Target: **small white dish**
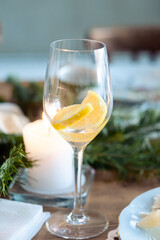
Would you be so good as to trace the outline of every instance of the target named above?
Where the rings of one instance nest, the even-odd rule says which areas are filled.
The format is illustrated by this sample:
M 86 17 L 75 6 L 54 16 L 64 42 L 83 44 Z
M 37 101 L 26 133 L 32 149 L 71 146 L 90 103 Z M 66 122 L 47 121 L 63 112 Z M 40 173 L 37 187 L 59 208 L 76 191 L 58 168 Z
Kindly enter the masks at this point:
M 136 240 L 134 239 L 141 240 L 149 240 L 152 238 L 149 238 L 147 231 L 143 230 L 136 226 L 137 223 L 140 219 L 140 217 L 142 213 L 146 213 L 151 211 L 151 207 L 154 201 L 154 197 L 159 194 L 160 194 L 160 187 L 153 189 L 146 192 L 136 197 L 127 207 L 123 209 L 120 215 L 119 232 L 119 233 L 121 240 Z

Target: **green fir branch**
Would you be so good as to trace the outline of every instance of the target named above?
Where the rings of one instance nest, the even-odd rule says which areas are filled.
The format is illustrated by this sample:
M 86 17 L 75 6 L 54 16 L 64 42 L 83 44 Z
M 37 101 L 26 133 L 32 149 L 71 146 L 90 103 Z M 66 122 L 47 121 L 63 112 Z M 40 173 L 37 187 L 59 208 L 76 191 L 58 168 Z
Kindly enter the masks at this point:
M 13 181 L 15 175 L 19 173 L 19 169 L 22 168 L 28 168 L 33 166 L 33 162 L 28 159 L 24 150 L 23 145 L 24 144 L 21 144 L 16 147 L 15 145 L 10 151 L 10 152 L 9 156 L 0 167 L 0 194 L 7 195 L 7 191 L 9 187 L 10 182 Z
M 20 143 L 24 145 L 23 140 L 23 139 L 22 135 L 18 134 L 6 134 L 2 132 L 0 132 L 0 167 L 3 162 L 4 162 L 6 158 L 8 158 L 10 151 L 10 149 L 14 147 L 15 146 L 19 145 Z
M 136 124 L 130 124 L 133 116 L 128 117 L 128 124 L 124 123 L 127 119 L 124 111 L 123 117 L 121 117 L 121 109 L 119 109 L 120 114 L 113 112 L 113 116 L 108 124 L 96 138 L 90 143 L 86 149 L 84 156 L 84 162 L 91 165 L 97 169 L 108 169 L 115 170 L 119 173 L 120 177 L 124 179 L 142 176 L 147 176 L 153 173 L 160 178 L 160 114 L 157 110 L 149 109 L 143 112 L 138 114 Z M 132 112 L 130 109 L 130 113 Z

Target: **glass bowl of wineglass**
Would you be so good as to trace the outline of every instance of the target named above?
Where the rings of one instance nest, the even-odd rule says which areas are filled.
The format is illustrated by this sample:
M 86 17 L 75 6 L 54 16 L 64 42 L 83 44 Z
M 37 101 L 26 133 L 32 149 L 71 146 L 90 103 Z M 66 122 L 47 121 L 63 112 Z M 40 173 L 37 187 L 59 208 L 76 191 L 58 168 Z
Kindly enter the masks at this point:
M 111 115 L 113 104 L 112 89 L 108 63 L 107 49 L 104 43 L 92 40 L 84 39 L 66 39 L 53 42 L 50 46 L 50 55 L 46 75 L 44 90 L 44 99 L 43 101 L 44 111 L 51 124 L 58 132 L 71 146 L 73 150 L 74 178 L 75 187 L 74 196 L 74 205 L 72 210 L 66 209 L 55 212 L 46 223 L 48 230 L 53 234 L 68 239 L 83 239 L 96 236 L 104 232 L 108 227 L 109 222 L 107 218 L 94 210 L 83 209 L 81 198 L 81 174 L 83 158 L 83 153 L 86 147 L 96 136 L 103 128 L 107 123 Z

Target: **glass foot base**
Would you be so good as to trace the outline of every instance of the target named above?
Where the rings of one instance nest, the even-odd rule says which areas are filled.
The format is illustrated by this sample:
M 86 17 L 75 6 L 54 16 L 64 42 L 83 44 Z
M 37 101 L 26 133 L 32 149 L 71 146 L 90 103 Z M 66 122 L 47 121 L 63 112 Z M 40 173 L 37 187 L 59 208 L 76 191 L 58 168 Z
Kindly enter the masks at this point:
M 71 212 L 67 209 L 64 210 L 55 212 L 48 220 L 46 223 L 46 226 L 50 233 L 66 239 L 84 239 L 94 237 L 101 234 L 102 233 L 108 228 L 109 223 L 107 218 L 97 212 L 84 210 L 84 213 L 88 220 L 86 223 L 82 224 L 70 224 L 70 223 L 66 221 L 68 216 Z

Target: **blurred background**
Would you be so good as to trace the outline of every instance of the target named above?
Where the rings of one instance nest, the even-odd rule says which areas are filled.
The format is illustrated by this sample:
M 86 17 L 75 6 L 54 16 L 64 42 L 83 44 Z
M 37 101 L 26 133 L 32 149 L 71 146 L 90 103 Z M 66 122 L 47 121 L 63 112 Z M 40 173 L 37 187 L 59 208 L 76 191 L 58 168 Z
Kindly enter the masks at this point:
M 70 38 L 82 38 L 86 36 L 87 32 L 90 28 L 97 27 L 117 26 L 136 25 L 156 25 L 160 24 L 160 1 L 158 0 L 115 0 L 83 0 L 79 1 L 71 0 L 31 0 L 26 1 L 24 0 L 0 0 L 0 21 L 2 25 L 3 32 L 3 36 L 0 48 L 1 53 L 21 53 L 26 52 L 45 53 L 48 51 L 49 43 L 57 39 Z
M 108 27 L 143 26 L 160 26 L 160 0 L 104 0 L 83 0 L 79 1 L 71 0 L 31 0 L 26 1 L 24 0 L 0 0 L 0 22 L 1 26 L 0 35 L 0 81 L 4 81 L 8 74 L 17 74 L 21 79 L 29 81 L 34 80 L 43 80 L 45 75 L 45 71 L 49 49 L 49 44 L 54 40 L 66 38 L 81 38 L 92 37 L 89 34 L 91 29 L 96 28 Z M 98 35 L 93 35 L 94 38 L 98 39 Z

